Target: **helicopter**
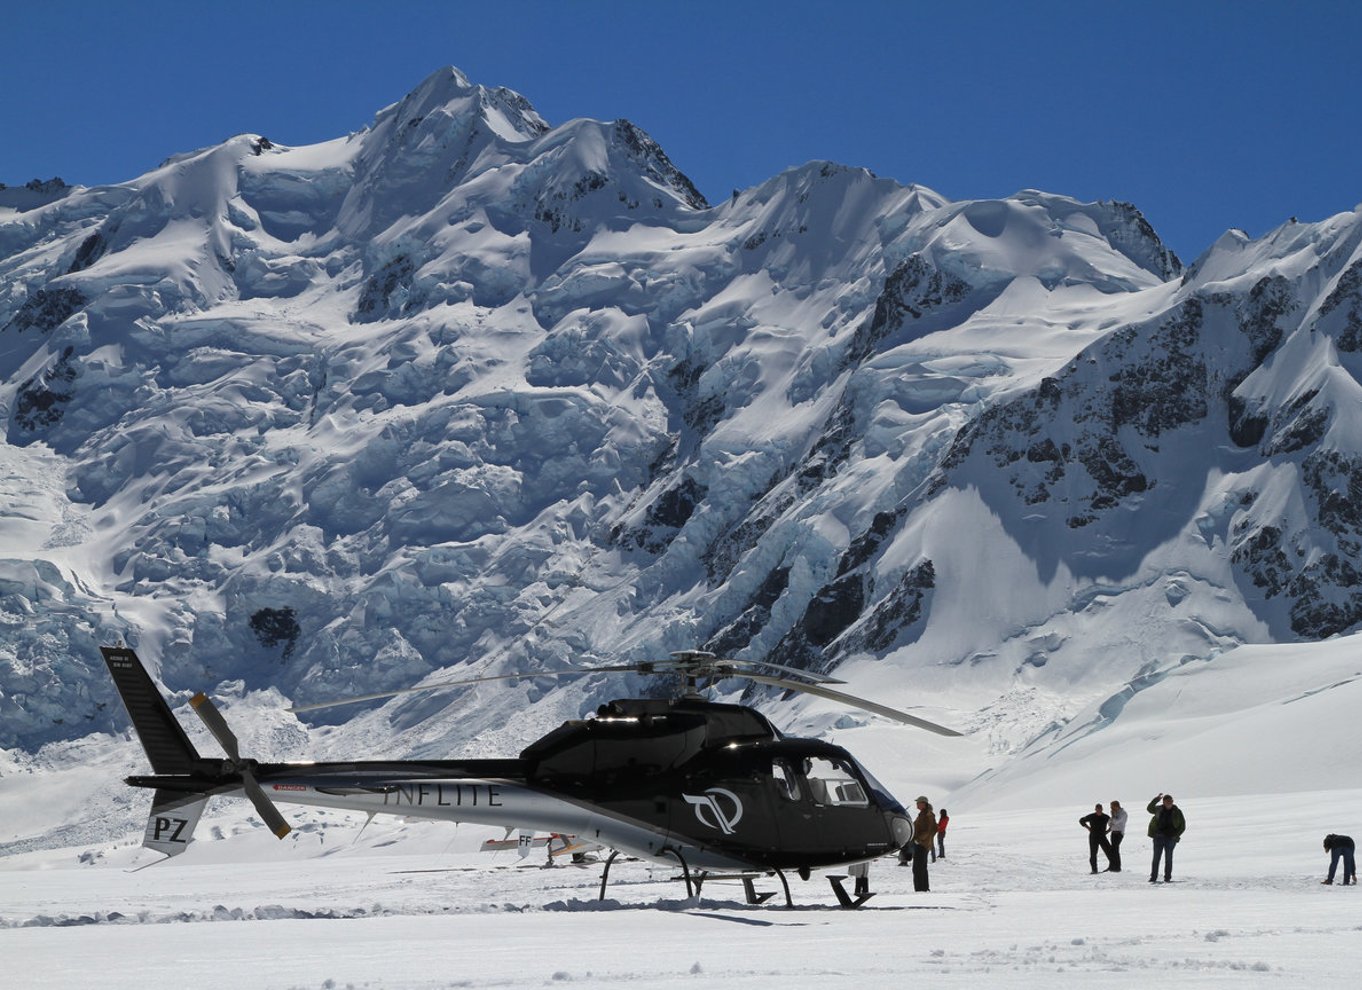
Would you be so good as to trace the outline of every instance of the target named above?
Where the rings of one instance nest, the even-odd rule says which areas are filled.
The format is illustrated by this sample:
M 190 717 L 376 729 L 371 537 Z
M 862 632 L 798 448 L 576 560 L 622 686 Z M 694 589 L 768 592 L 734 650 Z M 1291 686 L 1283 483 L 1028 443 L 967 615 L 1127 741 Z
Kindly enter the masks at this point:
M 854 898 L 841 886 L 845 876 L 828 876 L 843 907 L 858 907 L 870 897 L 867 863 L 912 842 L 913 824 L 906 809 L 845 749 L 818 739 L 785 737 L 754 707 L 707 700 L 698 693 L 699 682 L 737 678 L 830 699 L 943 735 L 960 736 L 958 731 L 829 687 L 833 678 L 762 661 L 723 659 L 699 650 L 674 653 L 671 658 L 552 671 L 558 677 L 625 671 L 680 676 L 687 688 L 673 699 L 619 699 L 600 706 L 592 718 L 569 720 L 526 747 L 518 758 L 268 763 L 242 757 L 237 738 L 212 700 L 200 692 L 189 702 L 227 758 L 201 757 L 133 649 L 101 646 L 102 654 L 154 773 L 126 778 L 126 784 L 155 791 L 142 845 L 171 857 L 186 851 L 209 796 L 247 797 L 267 827 L 282 840 L 292 830 L 276 803 L 399 815 L 558 833 L 612 849 L 601 875 L 600 898 L 604 899 L 611 865 L 619 854 L 679 867 L 690 898 L 710 876 L 741 880 L 749 903 L 762 903 L 775 892 L 756 892 L 753 880 L 775 875 L 791 907 L 787 870 L 807 881 L 812 871 L 844 868 L 857 879 Z M 337 701 L 295 706 L 294 713 L 430 690 L 544 676 L 522 672 L 446 681 Z

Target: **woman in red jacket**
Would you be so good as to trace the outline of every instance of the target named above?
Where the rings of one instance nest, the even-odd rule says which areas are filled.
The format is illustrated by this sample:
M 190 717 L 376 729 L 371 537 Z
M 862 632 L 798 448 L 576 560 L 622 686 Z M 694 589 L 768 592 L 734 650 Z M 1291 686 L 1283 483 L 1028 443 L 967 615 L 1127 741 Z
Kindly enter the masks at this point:
M 949 819 L 947 811 L 943 806 L 938 817 L 937 826 L 937 842 L 938 850 L 933 853 L 933 862 L 938 855 L 944 859 L 946 855 L 944 849 L 944 839 Z

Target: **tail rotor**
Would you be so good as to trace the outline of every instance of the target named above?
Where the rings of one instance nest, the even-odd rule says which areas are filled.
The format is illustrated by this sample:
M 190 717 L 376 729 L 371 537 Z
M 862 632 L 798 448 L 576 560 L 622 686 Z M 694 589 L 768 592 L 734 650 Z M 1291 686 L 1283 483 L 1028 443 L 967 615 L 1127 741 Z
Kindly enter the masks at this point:
M 256 761 L 242 759 L 237 738 L 218 709 L 207 695 L 201 692 L 191 699 L 190 704 L 227 755 L 232 770 L 240 775 L 244 792 L 266 825 L 278 838 L 283 839 L 290 833 L 291 827 L 260 785 L 255 775 Z

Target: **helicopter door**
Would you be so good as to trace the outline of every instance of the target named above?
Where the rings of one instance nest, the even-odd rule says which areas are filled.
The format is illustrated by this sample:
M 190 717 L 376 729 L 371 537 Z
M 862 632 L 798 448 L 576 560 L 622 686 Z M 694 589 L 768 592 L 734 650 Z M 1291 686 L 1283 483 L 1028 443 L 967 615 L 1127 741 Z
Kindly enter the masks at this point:
M 782 845 L 792 854 L 820 858 L 830 849 L 837 849 L 844 843 L 855 845 L 864 841 L 863 830 L 868 818 L 878 821 L 879 815 L 870 813 L 871 804 L 864 788 L 850 768 L 839 761 L 819 756 L 773 759 L 772 780 L 775 791 Z
M 809 786 L 800 766 L 803 761 L 798 759 L 774 758 L 772 762 L 771 785 L 774 791 L 773 802 L 775 806 L 777 826 L 782 847 L 796 856 L 805 855 L 819 846 L 819 830 Z

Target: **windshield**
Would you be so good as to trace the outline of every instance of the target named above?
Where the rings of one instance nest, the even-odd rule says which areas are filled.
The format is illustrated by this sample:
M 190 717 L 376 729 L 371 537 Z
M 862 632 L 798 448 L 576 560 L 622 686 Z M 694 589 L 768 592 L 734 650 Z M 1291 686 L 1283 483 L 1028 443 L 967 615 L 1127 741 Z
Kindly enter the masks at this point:
M 887 788 L 876 779 L 864 766 L 853 760 L 853 764 L 869 788 L 877 803 L 886 810 L 902 814 L 906 814 L 904 807 L 894 798 Z

